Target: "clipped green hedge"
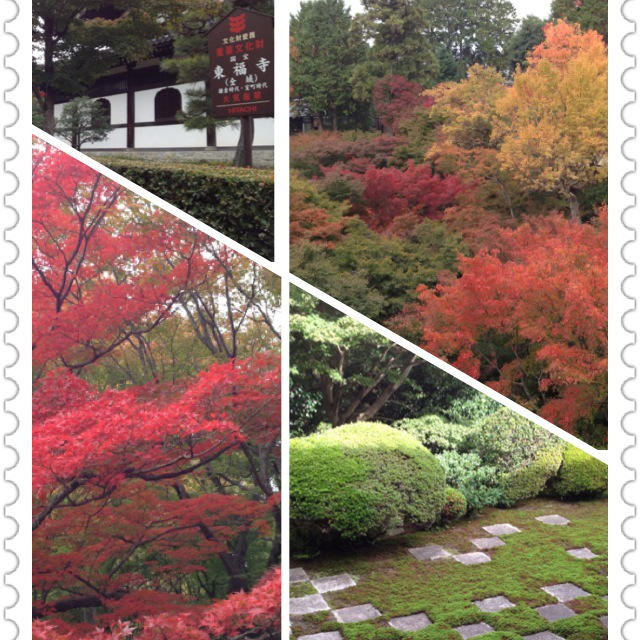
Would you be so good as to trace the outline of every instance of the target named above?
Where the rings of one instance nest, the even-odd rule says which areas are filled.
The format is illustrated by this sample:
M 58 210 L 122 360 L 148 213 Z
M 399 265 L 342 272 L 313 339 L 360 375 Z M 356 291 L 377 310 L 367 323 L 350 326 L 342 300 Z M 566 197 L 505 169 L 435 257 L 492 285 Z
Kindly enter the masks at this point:
M 503 491 L 499 506 L 509 507 L 521 500 L 538 496 L 543 492 L 547 484 L 558 472 L 562 463 L 565 446 L 561 441 L 538 452 L 528 464 L 505 474 L 501 481 Z
M 268 259 L 273 260 L 274 226 L 274 176 L 272 170 L 242 168 L 220 165 L 151 161 L 118 157 L 112 158 L 100 156 L 99 161 L 128 179 Z
M 608 469 L 607 465 L 585 452 L 572 445 L 567 445 L 565 449 L 562 464 L 557 475 L 548 483 L 548 494 L 564 499 L 591 498 L 606 494 L 608 486 Z
M 411 436 L 379 423 L 354 423 L 306 437 L 292 439 L 290 446 L 290 494 L 291 546 L 297 551 L 345 542 L 349 543 L 373 540 L 392 528 L 406 525 L 427 528 L 439 521 L 445 500 L 445 475 L 435 457 Z
M 452 523 L 460 519 L 466 515 L 468 507 L 466 498 L 462 492 L 452 487 L 447 487 L 445 493 L 445 500 L 441 514 L 441 519 L 443 524 L 447 524 Z
M 471 428 L 450 422 L 437 415 L 426 415 L 416 418 L 405 418 L 392 423 L 393 427 L 414 436 L 427 448 L 433 453 L 439 453 L 449 450 L 456 450 L 469 436 Z

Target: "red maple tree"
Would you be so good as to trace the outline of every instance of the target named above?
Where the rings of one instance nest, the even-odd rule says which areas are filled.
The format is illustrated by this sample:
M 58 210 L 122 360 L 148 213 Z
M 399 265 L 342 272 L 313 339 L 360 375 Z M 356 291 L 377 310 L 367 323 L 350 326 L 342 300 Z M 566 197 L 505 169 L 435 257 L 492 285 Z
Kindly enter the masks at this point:
M 273 573 L 250 592 L 245 560 L 252 539 L 271 549 L 265 566 L 275 566 L 279 556 L 280 505 L 277 486 L 280 421 L 280 360 L 274 351 L 260 351 L 247 358 L 237 358 L 237 340 L 248 315 L 260 316 L 275 331 L 258 300 L 251 267 L 235 276 L 240 257 L 167 214 L 159 212 L 103 176 L 61 152 L 37 142 L 34 146 L 33 197 L 33 586 L 34 638 L 129 638 L 134 631 L 142 638 L 274 637 L 279 623 L 279 574 Z M 143 385 L 126 384 L 116 388 L 91 383 L 91 373 L 138 336 L 153 335 L 172 314 L 193 320 L 194 336 L 218 357 L 194 377 L 168 382 L 155 377 Z M 221 593 L 208 577 L 215 562 L 227 577 L 229 598 L 205 606 Z M 222 279 L 222 298 L 227 300 L 225 321 L 216 318 L 215 300 L 220 296 L 210 286 L 215 277 Z

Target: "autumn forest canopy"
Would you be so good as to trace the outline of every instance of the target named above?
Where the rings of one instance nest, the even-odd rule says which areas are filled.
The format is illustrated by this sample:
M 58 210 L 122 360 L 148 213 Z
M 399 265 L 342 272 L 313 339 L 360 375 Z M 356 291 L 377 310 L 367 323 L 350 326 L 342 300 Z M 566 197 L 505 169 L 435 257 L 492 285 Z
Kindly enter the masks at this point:
M 37 139 L 33 142 L 33 636 L 40 640 L 82 639 L 103 640 L 190 638 L 201 640 L 224 638 L 274 638 L 280 636 L 280 382 L 277 278 L 174 217 L 156 209 L 92 169 Z
M 363 12 L 353 16 L 342 0 L 309 0 L 291 19 L 292 178 L 291 183 L 291 271 L 596 447 L 606 447 L 607 372 L 607 180 L 608 108 L 607 3 L 601 0 L 554 1 L 547 21 L 530 16 L 518 21 L 512 3 L 502 0 L 483 2 L 363 0 Z

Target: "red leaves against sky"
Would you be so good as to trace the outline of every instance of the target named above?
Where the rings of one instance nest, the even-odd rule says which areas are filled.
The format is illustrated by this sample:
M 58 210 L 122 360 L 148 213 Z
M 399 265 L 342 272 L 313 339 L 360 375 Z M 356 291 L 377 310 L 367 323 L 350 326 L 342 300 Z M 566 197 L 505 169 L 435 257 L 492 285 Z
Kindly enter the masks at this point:
M 33 279 L 33 358 L 35 378 L 33 401 L 33 582 L 34 637 L 49 640 L 63 638 L 128 639 L 134 627 L 143 631 L 135 638 L 221 638 L 264 624 L 264 631 L 279 628 L 279 574 L 274 572 L 253 590 L 205 607 L 179 587 L 192 575 L 194 580 L 218 554 L 231 553 L 233 541 L 243 532 L 272 540 L 279 513 L 279 493 L 256 461 L 279 455 L 280 415 L 280 371 L 278 354 L 265 352 L 249 358 L 213 363 L 196 377 L 177 383 L 99 390 L 78 376 L 133 335 L 151 331 L 173 312 L 182 294 L 203 284 L 234 256 L 221 246 L 214 261 L 209 239 L 167 214 L 154 209 L 68 155 L 36 142 L 34 150 Z M 257 489 L 211 490 L 211 464 L 226 461 L 232 452 L 246 461 Z M 78 623 L 78 612 L 90 610 L 110 631 L 101 632 L 93 623 Z

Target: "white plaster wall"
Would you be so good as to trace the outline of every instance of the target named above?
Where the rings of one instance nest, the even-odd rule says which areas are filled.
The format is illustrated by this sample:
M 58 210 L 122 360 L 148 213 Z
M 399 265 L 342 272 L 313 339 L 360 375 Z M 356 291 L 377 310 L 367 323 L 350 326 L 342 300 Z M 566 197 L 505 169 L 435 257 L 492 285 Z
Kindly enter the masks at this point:
M 126 127 L 121 127 L 111 130 L 106 138 L 98 142 L 86 143 L 82 145 L 82 150 L 101 149 L 114 149 L 112 148 L 122 149 L 126 148 L 127 137 L 126 136 Z
M 109 100 L 111 107 L 111 125 L 126 124 L 127 118 L 127 99 L 126 92 L 104 97 Z
M 182 95 L 182 108 L 184 109 L 188 102 L 187 91 L 205 87 L 203 82 L 198 82 L 194 83 L 187 83 L 140 91 L 135 92 L 135 122 L 151 122 L 155 120 L 155 95 L 164 88 L 174 88 L 179 90 Z
M 192 147 L 206 147 L 206 130 L 188 130 L 181 124 L 173 124 L 171 125 L 160 125 L 154 126 L 136 127 L 134 143 L 135 148 L 169 148 Z
M 274 118 L 255 118 L 254 123 L 254 146 L 274 146 Z M 236 120 L 237 126 L 230 125 L 216 126 L 216 144 L 220 147 L 236 147 L 240 134 L 240 122 Z

